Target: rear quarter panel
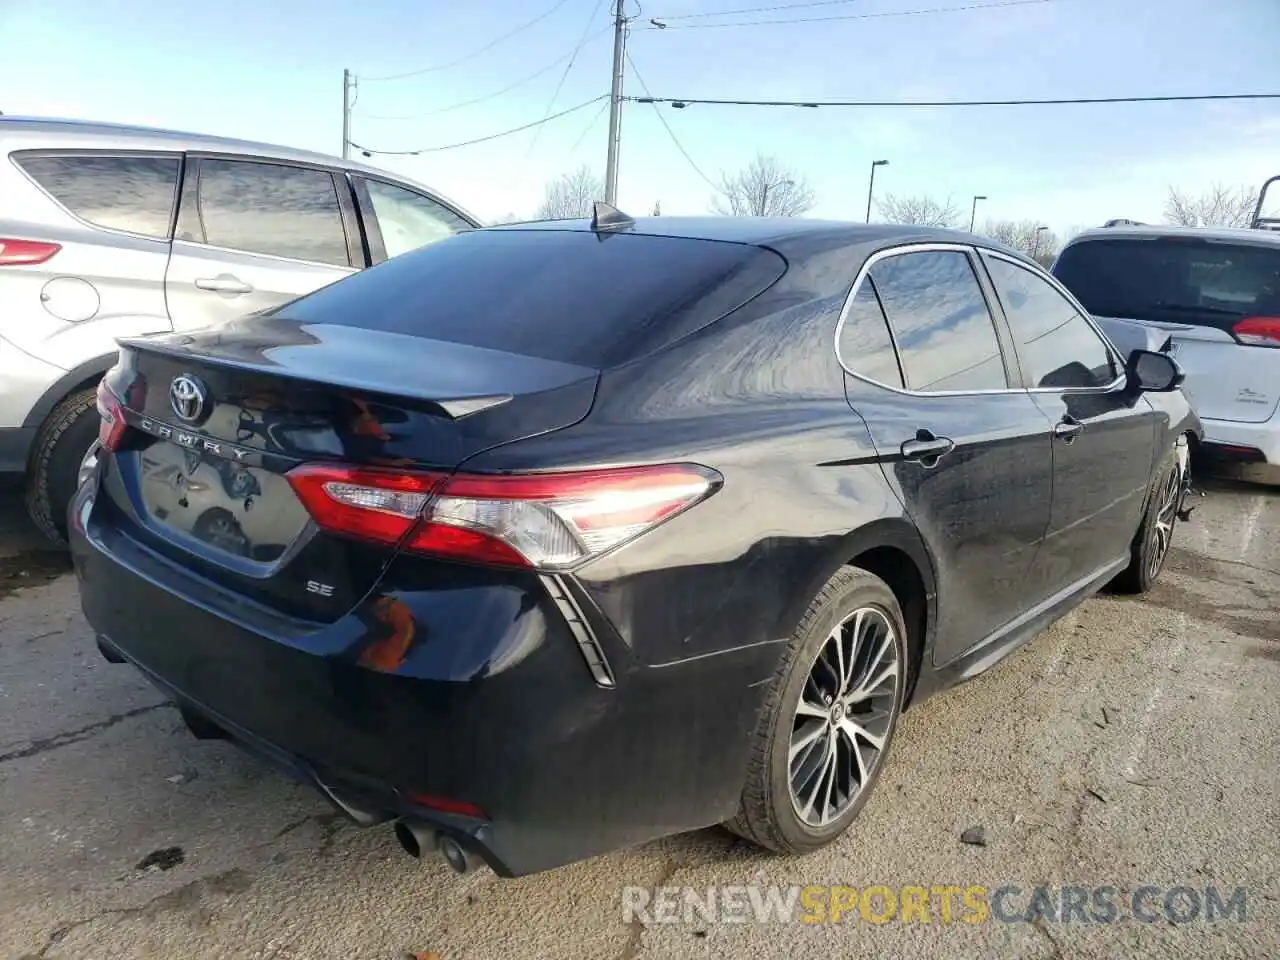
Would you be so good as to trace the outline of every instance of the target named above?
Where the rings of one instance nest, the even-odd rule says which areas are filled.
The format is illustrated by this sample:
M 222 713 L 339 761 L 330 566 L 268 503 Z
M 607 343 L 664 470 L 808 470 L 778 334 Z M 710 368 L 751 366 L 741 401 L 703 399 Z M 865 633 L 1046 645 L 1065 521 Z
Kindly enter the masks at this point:
M 928 564 L 918 537 L 881 472 L 868 431 L 844 398 L 843 375 L 833 349 L 835 324 L 857 265 L 835 250 L 791 269 L 782 281 L 743 308 L 648 359 L 603 373 L 593 409 L 583 422 L 559 433 L 490 450 L 464 465 L 464 469 L 513 470 L 540 467 L 688 461 L 712 467 L 724 476 L 724 486 L 707 500 L 638 539 L 586 565 L 576 573 L 642 666 L 660 666 L 748 646 L 785 641 L 825 580 L 861 547 L 880 545 L 861 531 L 882 523 L 885 537 L 917 545 L 920 562 Z M 758 680 L 768 676 L 777 653 L 762 658 Z M 824 273 L 836 269 L 847 282 L 835 287 Z

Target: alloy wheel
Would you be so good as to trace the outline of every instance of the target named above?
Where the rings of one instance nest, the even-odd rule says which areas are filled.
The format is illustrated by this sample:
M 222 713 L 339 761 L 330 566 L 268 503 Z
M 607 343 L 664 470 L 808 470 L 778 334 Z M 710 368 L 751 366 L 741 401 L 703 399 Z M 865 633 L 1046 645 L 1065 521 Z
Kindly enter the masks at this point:
M 825 827 L 840 818 L 851 806 L 868 783 L 881 761 L 898 707 L 902 670 L 894 626 L 879 608 L 867 606 L 857 609 L 833 629 L 821 646 L 807 676 L 796 707 L 788 754 L 788 773 L 792 803 L 799 819 L 811 827 Z
M 1161 487 L 1157 501 L 1157 510 L 1153 518 L 1152 541 L 1148 565 L 1148 576 L 1153 579 L 1159 572 L 1170 548 L 1173 528 L 1176 519 L 1181 481 L 1181 471 L 1175 467 Z

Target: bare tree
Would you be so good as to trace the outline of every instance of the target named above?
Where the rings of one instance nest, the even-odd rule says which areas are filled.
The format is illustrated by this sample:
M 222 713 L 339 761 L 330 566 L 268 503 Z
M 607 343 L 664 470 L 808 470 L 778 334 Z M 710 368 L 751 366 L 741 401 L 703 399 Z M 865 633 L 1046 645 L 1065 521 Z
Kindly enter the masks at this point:
M 1205 192 L 1197 196 L 1188 194 L 1170 185 L 1163 216 L 1171 224 L 1193 227 L 1223 226 L 1228 227 L 1248 227 L 1258 199 L 1258 190 L 1247 186 L 1232 188 L 1216 182 Z
M 721 195 L 712 199 L 712 208 L 717 214 L 733 216 L 769 216 L 798 217 L 809 211 L 815 203 L 814 193 L 809 183 L 800 173 L 784 164 L 775 157 L 757 153 L 746 168 L 733 175 L 722 174 L 720 184 Z
M 1036 220 L 987 220 L 980 233 L 985 236 L 1046 264 L 1050 262 L 1060 248 L 1060 241 L 1055 233 Z
M 903 196 L 888 193 L 881 200 L 876 201 L 879 211 L 889 223 L 907 224 L 943 228 L 958 226 L 961 221 L 961 211 L 955 206 L 950 197 L 943 202 L 927 195 Z
M 587 217 L 591 215 L 594 201 L 603 199 L 604 191 L 603 179 L 594 173 L 585 164 L 575 171 L 561 175 L 545 184 L 543 199 L 537 210 L 536 219 L 565 219 Z

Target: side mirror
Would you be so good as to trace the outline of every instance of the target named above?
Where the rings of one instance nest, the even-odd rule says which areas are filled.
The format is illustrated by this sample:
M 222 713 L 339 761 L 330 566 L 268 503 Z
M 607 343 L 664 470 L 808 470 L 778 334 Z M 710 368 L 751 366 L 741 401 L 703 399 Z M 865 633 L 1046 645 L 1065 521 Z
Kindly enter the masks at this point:
M 1169 392 L 1178 388 L 1185 381 L 1185 374 L 1175 360 L 1167 354 L 1137 348 L 1129 355 L 1127 370 L 1130 386 L 1138 391 L 1149 392 Z

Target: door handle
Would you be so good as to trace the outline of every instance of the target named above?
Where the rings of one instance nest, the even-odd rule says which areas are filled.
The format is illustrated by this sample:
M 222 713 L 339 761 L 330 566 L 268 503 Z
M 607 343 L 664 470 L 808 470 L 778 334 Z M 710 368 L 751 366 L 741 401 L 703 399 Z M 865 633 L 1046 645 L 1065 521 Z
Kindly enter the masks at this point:
M 900 452 L 904 460 L 923 462 L 927 466 L 933 466 L 939 458 L 952 451 L 956 445 L 952 439 L 944 437 L 937 437 L 925 428 L 917 431 L 916 438 L 905 441 L 901 444 Z
M 213 278 L 197 278 L 194 282 L 196 287 L 203 290 L 233 295 L 245 294 L 253 292 L 253 286 L 233 276 L 224 274 Z
M 1054 425 L 1053 432 L 1055 437 L 1063 439 L 1068 444 L 1072 443 L 1077 435 L 1084 429 L 1084 424 L 1069 415 L 1065 415 L 1062 419 Z

